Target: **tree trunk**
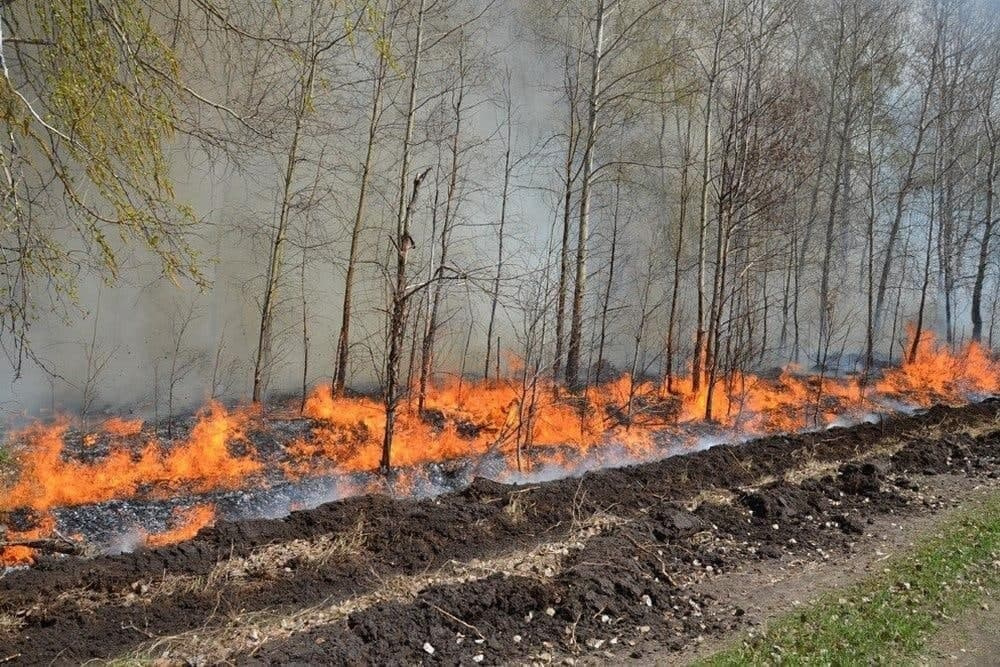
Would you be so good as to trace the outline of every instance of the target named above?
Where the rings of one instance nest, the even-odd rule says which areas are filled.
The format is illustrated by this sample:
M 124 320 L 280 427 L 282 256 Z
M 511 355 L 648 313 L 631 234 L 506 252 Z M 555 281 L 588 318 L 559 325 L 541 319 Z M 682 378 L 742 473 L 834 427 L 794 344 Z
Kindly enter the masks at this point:
M 457 211 L 456 197 L 460 159 L 459 142 L 461 131 L 465 81 L 465 74 L 463 53 L 460 48 L 458 65 L 460 74 L 457 95 L 453 103 L 455 125 L 451 146 L 451 165 L 440 242 L 440 254 L 436 276 L 440 276 L 446 265 L 450 241 L 450 237 Z M 421 364 L 418 389 L 418 410 L 423 413 L 428 385 L 432 374 L 435 339 L 438 327 L 438 318 L 443 289 L 443 282 L 439 280 L 434 283 L 421 351 Z
M 492 342 L 499 298 L 500 285 L 504 255 L 504 238 L 511 177 L 512 119 L 510 84 L 510 74 L 508 70 L 507 75 L 508 88 L 506 102 L 506 142 L 504 158 L 504 172 L 500 215 L 498 229 L 498 250 L 496 270 L 491 297 L 490 313 L 487 331 L 487 344 L 484 368 L 484 380 L 489 380 L 489 372 Z
M 588 100 L 588 120 L 587 137 L 583 159 L 583 169 L 581 185 L 580 217 L 579 221 L 571 320 L 566 366 L 566 382 L 569 387 L 576 387 L 579 381 L 579 365 L 581 349 L 583 318 L 583 305 L 586 288 L 587 249 L 589 233 L 589 222 L 596 143 L 598 128 L 598 112 L 604 39 L 606 0 L 597 0 L 596 23 L 590 89 Z
M 410 221 L 421 183 L 429 172 L 429 167 L 415 178 L 408 204 L 406 196 L 410 154 L 417 105 L 416 100 L 420 71 L 424 15 L 427 0 L 420 0 L 418 8 L 415 42 L 410 74 L 410 82 L 401 162 L 396 234 L 394 241 L 396 256 L 396 269 L 389 325 L 387 333 L 389 337 L 384 380 L 385 384 L 384 391 L 385 424 L 380 469 L 384 475 L 391 471 L 391 454 L 399 396 L 398 385 L 399 363 L 405 336 L 406 304 L 408 297 L 406 290 L 407 272 L 407 255 L 413 244 L 409 229 Z
M 565 64 L 569 118 L 566 154 L 564 167 L 563 220 L 560 250 L 560 269 L 557 292 L 555 339 L 555 346 L 553 366 L 553 379 L 558 382 L 562 368 L 563 346 L 565 330 L 565 311 L 569 277 L 569 244 L 572 215 L 572 198 L 575 179 L 573 172 L 579 131 L 576 126 L 576 98 L 579 85 L 580 59 L 577 57 L 575 77 L 570 72 L 568 53 Z M 486 364 L 490 363 L 488 354 Z
M 382 112 L 382 97 L 387 69 L 387 63 L 384 55 L 380 53 L 376 69 L 366 151 L 362 167 L 357 205 L 352 228 L 345 278 L 341 324 L 337 342 L 335 371 L 332 386 L 335 395 L 344 393 L 350 352 L 350 333 L 353 291 L 361 237 L 367 206 L 367 199 L 374 154 Z
M 889 230 L 885 252 L 876 293 L 874 327 L 876 334 L 881 328 L 884 304 L 894 254 L 893 252 L 905 210 L 906 199 L 913 185 L 922 146 L 929 125 L 927 117 L 937 72 L 938 58 L 943 29 L 939 22 L 936 28 L 936 37 L 930 58 L 931 62 L 929 75 L 922 95 L 916 130 L 915 144 L 909 159 L 904 177 L 896 196 L 894 219 Z
M 973 289 L 971 309 L 972 329 L 972 340 L 981 343 L 983 323 L 981 302 L 988 263 L 990 245 L 994 223 L 994 214 L 995 186 L 997 166 L 997 141 L 990 130 L 992 125 L 989 115 L 989 105 L 986 114 L 988 127 L 989 155 L 987 166 L 985 190 L 985 210 L 982 236 L 980 240 L 977 266 Z
M 313 20 L 310 18 L 309 52 L 305 75 L 300 82 L 300 90 L 295 110 L 294 129 L 288 153 L 282 184 L 282 196 L 278 224 L 273 241 L 268 266 L 259 330 L 258 341 L 253 378 L 252 401 L 256 404 L 260 403 L 263 397 L 264 376 L 266 360 L 270 353 L 271 333 L 273 322 L 275 297 L 282 270 L 283 256 L 290 214 L 292 190 L 298 158 L 298 153 L 303 121 L 310 108 L 316 67 L 318 58 L 313 30 Z
M 721 44 L 727 20 L 727 0 L 722 0 L 721 16 L 713 47 L 712 60 L 708 77 L 705 106 L 702 154 L 702 177 L 700 199 L 698 253 L 696 315 L 696 329 L 691 369 L 691 386 L 694 393 L 700 391 L 704 366 L 705 338 L 705 286 L 706 240 L 709 210 L 708 201 L 711 180 L 711 160 L 713 109 L 716 79 L 719 71 Z
M 673 258 L 673 274 L 667 332 L 666 367 L 667 392 L 672 392 L 674 378 L 675 334 L 680 286 L 682 252 L 687 215 L 688 201 L 690 195 L 689 178 L 689 164 L 691 156 L 691 116 L 689 112 L 686 119 L 683 148 L 681 154 L 682 160 L 680 180 L 680 191 L 677 227 L 677 235 Z M 681 137 L 679 111 L 676 118 L 677 132 Z

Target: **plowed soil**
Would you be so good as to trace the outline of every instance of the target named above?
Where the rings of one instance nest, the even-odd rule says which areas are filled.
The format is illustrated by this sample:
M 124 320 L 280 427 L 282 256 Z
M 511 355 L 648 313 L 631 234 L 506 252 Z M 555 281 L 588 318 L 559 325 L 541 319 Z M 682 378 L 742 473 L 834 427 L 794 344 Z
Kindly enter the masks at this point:
M 889 516 L 898 522 L 935 513 L 947 483 L 1000 487 L 1000 403 L 993 400 L 960 408 L 934 408 L 922 414 L 848 428 L 727 445 L 644 465 L 588 473 L 581 477 L 517 488 L 480 479 L 461 492 L 417 502 L 369 495 L 294 513 L 283 519 L 218 524 L 183 544 L 111 557 L 50 559 L 0 578 L 0 663 L 29 664 L 136 658 L 181 663 L 253 663 L 412 664 L 416 663 L 485 664 L 643 658 L 645 652 L 686 652 L 696 643 L 728 635 L 746 626 L 750 603 L 737 596 L 720 596 L 712 583 L 749 565 L 834 560 L 864 547 L 870 527 Z

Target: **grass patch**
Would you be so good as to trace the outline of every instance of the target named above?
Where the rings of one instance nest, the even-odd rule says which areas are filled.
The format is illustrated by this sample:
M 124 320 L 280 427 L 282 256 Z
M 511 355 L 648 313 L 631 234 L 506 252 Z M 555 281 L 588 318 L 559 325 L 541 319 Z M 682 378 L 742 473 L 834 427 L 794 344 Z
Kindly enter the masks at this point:
M 912 551 L 889 562 L 883 572 L 846 590 L 828 593 L 812 604 L 771 624 L 761 635 L 748 638 L 741 645 L 715 655 L 700 664 L 716 666 L 756 664 L 895 664 L 921 655 L 935 631 L 957 615 L 1000 593 L 1000 495 L 995 495 L 983 504 L 965 512 L 946 523 L 935 535 L 920 542 Z

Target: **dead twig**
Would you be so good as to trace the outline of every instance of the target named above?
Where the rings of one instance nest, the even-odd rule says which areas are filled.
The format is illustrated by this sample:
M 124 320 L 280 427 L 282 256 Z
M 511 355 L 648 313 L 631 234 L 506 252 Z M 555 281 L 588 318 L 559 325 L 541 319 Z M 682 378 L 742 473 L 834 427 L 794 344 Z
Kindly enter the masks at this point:
M 428 603 L 430 607 L 450 619 L 468 629 L 472 630 L 481 639 L 486 640 L 485 636 L 474 626 L 460 619 L 434 604 L 432 603 Z

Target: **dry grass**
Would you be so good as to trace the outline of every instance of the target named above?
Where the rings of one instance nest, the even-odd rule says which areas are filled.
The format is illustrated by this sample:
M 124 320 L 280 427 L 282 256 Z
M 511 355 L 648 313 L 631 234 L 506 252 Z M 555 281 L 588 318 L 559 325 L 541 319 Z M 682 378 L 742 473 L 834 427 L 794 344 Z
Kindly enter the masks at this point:
M 503 511 L 514 525 L 518 525 L 525 522 L 527 510 L 535 505 L 525 499 L 525 494 L 534 489 L 523 489 L 512 493 Z
M 13 634 L 19 631 L 25 625 L 21 618 L 5 613 L 0 613 L 0 636 Z
M 320 568 L 337 559 L 350 559 L 359 557 L 364 552 L 366 540 L 364 518 L 358 520 L 352 528 L 346 532 L 334 535 L 324 535 L 315 539 L 300 539 L 273 544 L 254 551 L 246 557 L 230 559 L 219 564 L 209 576 L 217 580 L 249 579 L 268 575 L 277 571 L 282 571 L 292 565 L 298 568 L 305 566 L 314 569 Z
M 791 484 L 799 484 L 808 479 L 817 479 L 829 474 L 835 474 L 841 465 L 854 459 L 849 459 L 831 462 L 809 461 L 802 465 L 785 473 L 782 479 Z
M 291 614 L 272 610 L 235 614 L 224 620 L 221 624 L 174 636 L 158 638 L 124 660 L 129 663 L 168 660 L 183 663 L 195 658 L 213 664 L 227 661 L 235 655 L 250 655 L 265 643 L 340 622 L 352 614 L 378 604 L 413 600 L 422 591 L 433 586 L 457 585 L 500 574 L 548 578 L 557 574 L 565 557 L 572 551 L 581 549 L 586 540 L 612 526 L 623 523 L 622 519 L 604 514 L 599 514 L 577 522 L 572 533 L 565 540 L 541 545 L 529 550 L 518 551 L 493 559 L 475 559 L 464 563 L 452 562 L 437 572 L 413 576 L 394 576 L 382 580 L 376 590 L 344 600 L 329 600 Z
M 167 575 L 161 580 L 137 591 L 135 583 L 128 595 L 146 602 L 159 598 L 188 593 L 204 593 L 221 589 L 230 585 L 244 585 L 249 582 L 273 580 L 294 569 L 299 570 L 305 568 L 316 570 L 337 559 L 354 559 L 360 557 L 364 551 L 366 539 L 364 518 L 360 518 L 353 527 L 344 533 L 323 535 L 313 539 L 300 539 L 268 545 L 255 550 L 245 557 L 231 557 L 218 563 L 208 574 L 199 576 Z
M 304 568 L 319 569 L 336 559 L 351 559 L 360 557 L 364 551 L 366 537 L 363 517 L 348 531 L 334 535 L 323 535 L 316 538 L 295 540 L 264 546 L 243 557 L 231 557 L 218 563 L 205 575 L 176 575 L 164 574 L 161 578 L 150 581 L 137 580 L 126 588 L 109 592 L 80 588 L 64 591 L 53 600 L 37 604 L 28 611 L 54 607 L 93 612 L 108 604 L 127 606 L 149 605 L 157 601 L 179 595 L 208 593 L 232 585 L 246 586 L 252 582 L 262 582 L 275 579 L 292 570 L 292 566 L 299 571 Z M 0 616 L 0 635 L 4 630 L 4 616 Z
M 979 424 L 969 426 L 964 430 L 973 437 L 976 437 L 993 434 L 1000 431 L 1000 411 L 991 419 Z
M 693 512 L 704 504 L 715 505 L 730 505 L 736 499 L 736 495 L 729 490 L 717 488 L 712 488 L 701 491 L 690 499 L 685 504 L 685 508 L 689 511 Z

